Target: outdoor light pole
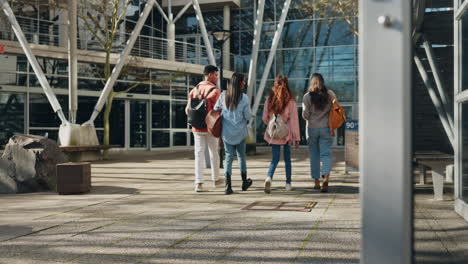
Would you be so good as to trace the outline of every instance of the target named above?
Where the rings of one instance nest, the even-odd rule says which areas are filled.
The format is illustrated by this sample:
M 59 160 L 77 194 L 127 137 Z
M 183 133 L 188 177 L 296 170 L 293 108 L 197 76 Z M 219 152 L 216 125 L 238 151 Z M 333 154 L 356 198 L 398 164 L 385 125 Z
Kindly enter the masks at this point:
M 224 86 L 223 73 L 223 62 L 224 52 L 223 48 L 225 41 L 229 39 L 231 34 L 230 30 L 218 30 L 216 31 L 212 31 L 211 34 L 217 41 L 221 43 L 221 49 L 220 68 L 220 87 L 221 90 L 225 90 L 227 88 Z

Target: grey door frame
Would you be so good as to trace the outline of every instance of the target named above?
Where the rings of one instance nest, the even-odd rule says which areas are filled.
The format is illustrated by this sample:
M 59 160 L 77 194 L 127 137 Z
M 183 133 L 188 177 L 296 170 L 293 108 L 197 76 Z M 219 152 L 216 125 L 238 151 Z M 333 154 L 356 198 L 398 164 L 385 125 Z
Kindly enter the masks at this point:
M 411 105 L 412 89 L 411 85 L 412 63 L 412 42 L 411 38 L 412 24 L 412 1 L 404 0 L 359 0 L 359 20 L 360 38 L 359 44 L 360 62 L 359 78 L 360 154 L 361 182 L 360 191 L 362 211 L 362 238 L 361 263 L 404 264 L 413 262 L 413 237 L 411 153 L 412 140 Z

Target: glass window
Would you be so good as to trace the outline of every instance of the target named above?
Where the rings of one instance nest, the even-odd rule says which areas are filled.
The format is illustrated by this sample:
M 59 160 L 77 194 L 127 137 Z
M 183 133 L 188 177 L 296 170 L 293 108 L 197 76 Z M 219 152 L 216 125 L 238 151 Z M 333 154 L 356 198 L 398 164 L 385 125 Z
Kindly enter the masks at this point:
M 125 147 L 125 100 L 115 99 L 113 101 L 112 108 L 109 119 L 110 129 L 110 145 L 117 145 L 121 147 Z
M 283 29 L 282 36 L 280 40 L 279 47 L 287 48 L 292 47 L 290 48 L 305 47 L 314 47 L 314 33 L 313 35 L 314 28 L 314 24 L 312 20 L 307 20 L 305 21 L 286 22 Z
M 468 52 L 461 52 L 462 55 L 461 60 L 461 89 L 463 90 L 467 90 L 468 88 Z M 459 50 L 464 51 L 468 49 L 468 15 L 464 15 L 461 19 L 461 46 Z
M 356 76 L 355 72 L 354 57 L 355 55 L 353 46 L 349 46 L 347 47 L 337 47 L 317 48 L 315 58 L 315 71 L 319 72 L 323 75 L 325 79 L 337 77 L 342 76 Z
M 25 96 L 24 94 L 4 93 L 0 93 L 0 127 L 3 129 L 0 129 L 0 149 L 3 149 L 5 145 L 10 137 L 16 134 L 24 134 L 24 117 L 25 107 L 24 109 Z
M 147 146 L 147 102 L 141 101 L 130 101 L 130 147 L 141 148 L 146 148 Z
M 350 45 L 354 44 L 354 35 L 352 32 L 350 24 L 343 19 L 321 19 L 315 21 L 315 30 L 316 46 L 325 46 L 346 45 Z
M 289 79 L 289 86 L 294 96 L 296 101 L 299 105 L 302 104 L 303 95 L 306 93 L 309 87 L 309 79 Z
M 461 123 L 461 145 L 462 143 L 461 156 L 462 161 L 461 168 L 461 195 L 463 200 L 468 203 L 468 102 L 464 102 L 461 106 L 462 107 L 461 112 L 462 110 Z
M 149 84 L 145 84 L 137 82 L 127 82 L 119 81 L 117 82 L 116 82 L 114 87 L 114 91 L 119 92 L 128 90 L 127 94 L 128 93 L 143 94 L 148 94 L 149 92 Z
M 170 147 L 170 132 L 168 131 L 153 131 L 152 134 L 152 146 L 153 148 L 157 148 Z
M 313 1 L 309 0 L 293 0 L 295 1 L 291 1 L 290 8 L 287 15 L 287 20 L 309 19 L 313 18 Z M 277 8 L 277 12 L 282 12 L 278 10 Z
M 283 74 L 290 78 L 305 78 L 308 76 L 310 76 L 313 68 L 314 58 L 314 49 L 293 49 L 291 50 L 278 50 L 276 54 L 276 71 L 277 75 Z
M 78 103 L 77 122 L 78 124 L 82 124 L 87 121 L 88 121 L 91 116 L 93 112 L 98 99 L 98 97 L 79 96 L 78 99 Z M 103 114 L 104 110 L 100 112 L 100 113 L 97 117 L 94 122 L 95 127 L 98 128 L 103 128 Z
M 187 84 L 186 75 L 184 74 L 181 76 L 176 73 L 172 75 L 171 86 L 172 94 L 172 98 L 175 99 L 180 99 L 187 100 L 188 95 Z
M 152 94 L 157 95 L 165 95 L 169 96 L 170 94 L 170 89 L 171 75 L 169 72 L 163 71 L 152 71 L 151 74 L 151 84 Z
M 152 128 L 170 128 L 170 102 L 168 101 L 153 101 L 152 104 Z
M 187 144 L 187 133 L 185 132 L 174 132 L 173 135 L 173 145 L 176 146 L 186 146 Z
M 12 73 L 8 73 L 0 72 L 0 85 L 16 86 L 21 87 L 27 87 L 27 74 Z
M 187 122 L 187 117 L 185 113 L 185 109 L 187 102 L 185 101 L 172 101 L 172 128 L 186 128 L 188 127 Z
M 326 80 L 326 84 L 328 88 L 334 91 L 337 97 L 339 102 L 352 102 L 354 101 L 354 97 L 355 79 L 353 78 L 344 78 L 342 79 L 338 79 Z
M 49 127 L 58 128 L 62 122 L 60 120 L 54 111 L 47 98 L 44 94 L 30 94 L 30 127 Z M 57 98 L 61 106 L 65 116 L 68 116 L 68 96 L 64 95 L 57 95 Z
M 79 89 L 95 91 L 102 91 L 102 89 L 104 88 L 105 82 L 104 84 L 104 79 L 96 79 L 82 78 L 78 78 L 78 85 Z

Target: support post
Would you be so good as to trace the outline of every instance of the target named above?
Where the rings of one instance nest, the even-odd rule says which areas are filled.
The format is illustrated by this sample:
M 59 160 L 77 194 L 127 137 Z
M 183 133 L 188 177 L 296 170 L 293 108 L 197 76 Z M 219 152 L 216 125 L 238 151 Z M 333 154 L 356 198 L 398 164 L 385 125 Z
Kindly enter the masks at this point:
M 228 38 L 223 44 L 222 50 L 223 50 L 222 54 L 223 60 L 222 68 L 229 70 L 231 69 L 230 60 L 230 38 Z M 230 5 L 226 4 L 223 9 L 223 29 L 228 31 L 230 30 L 231 22 Z
M 361 235 L 361 254 L 360 263 L 365 264 L 377 263 L 382 264 L 413 264 L 413 244 L 412 147 L 412 72 L 412 40 L 411 36 L 412 26 L 412 1 L 404 0 L 379 1 L 359 0 L 359 28 L 360 32 L 359 49 L 360 58 L 359 67 L 359 129 L 361 182 L 360 189 L 362 212 Z
M 116 81 L 120 74 L 120 73 L 127 61 L 127 59 L 138 37 L 143 26 L 155 3 L 155 0 L 148 0 L 143 11 L 140 15 L 140 17 L 133 31 L 112 72 L 110 77 L 106 83 L 102 92 L 96 104 L 93 112 L 90 119 L 82 125 L 91 125 L 99 114 L 106 102 L 109 94 L 113 88 Z
M 430 97 L 435 107 L 441 121 L 444 129 L 451 144 L 454 148 L 454 136 L 453 129 L 450 125 L 448 119 L 448 115 L 443 106 L 437 95 L 433 86 L 427 74 L 421 61 L 417 55 L 415 55 L 414 60 L 423 81 L 428 91 Z
M 284 5 L 278 26 L 274 36 L 273 41 L 267 61 L 265 67 L 259 87 L 259 88 L 255 97 L 255 101 L 254 105 L 252 109 L 252 119 L 255 120 L 256 116 L 256 112 L 258 111 L 259 105 L 261 101 L 263 92 L 265 87 L 267 78 L 269 74 L 276 52 L 277 48 L 282 32 L 287 15 L 290 6 L 291 0 L 286 0 Z M 252 124 L 253 122 L 248 123 Z
M 62 109 L 60 105 L 41 68 L 36 58 L 32 52 L 21 28 L 7 0 L 0 0 L 1 7 L 5 14 L 11 24 L 13 30 L 33 69 L 39 82 L 41 85 L 48 100 L 54 111 L 58 116 L 62 123 L 63 124 L 68 123 L 68 121 L 63 113 Z
M 72 124 L 76 123 L 77 112 L 78 108 L 78 86 L 77 75 L 78 70 L 77 59 L 77 0 L 68 0 L 68 38 L 69 60 L 69 119 Z
M 253 96 L 255 90 L 257 77 L 257 65 L 258 53 L 260 42 L 260 38 L 262 29 L 264 9 L 265 5 L 265 0 L 258 0 L 258 4 L 257 17 L 255 23 L 254 37 L 253 44 L 252 55 L 251 57 L 248 78 L 248 85 L 247 94 L 252 103 Z
M 450 126 L 453 132 L 454 122 L 452 117 L 449 113 L 449 109 L 453 108 L 449 105 L 449 101 L 440 76 L 439 66 L 438 68 L 435 59 L 434 54 L 431 43 L 426 39 L 424 39 L 423 45 L 433 74 L 438 92 L 439 92 L 440 98 L 442 102 L 442 106 L 446 114 Z
M 216 66 L 216 62 L 211 44 L 209 40 L 208 35 L 204 21 L 203 17 L 198 0 L 192 0 L 193 6 L 196 13 L 197 20 L 198 20 L 201 31 L 207 52 L 210 64 Z

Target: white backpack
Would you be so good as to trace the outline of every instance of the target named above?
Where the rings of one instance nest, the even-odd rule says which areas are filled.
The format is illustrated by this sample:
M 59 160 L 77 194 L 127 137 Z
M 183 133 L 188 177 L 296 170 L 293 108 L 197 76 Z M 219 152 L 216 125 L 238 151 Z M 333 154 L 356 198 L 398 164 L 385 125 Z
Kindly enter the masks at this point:
M 276 115 L 274 113 L 270 120 L 267 127 L 267 132 L 269 135 L 271 139 L 282 139 L 288 136 L 289 134 L 289 129 L 287 125 L 282 119 L 281 115 Z

